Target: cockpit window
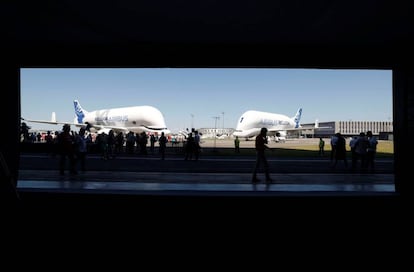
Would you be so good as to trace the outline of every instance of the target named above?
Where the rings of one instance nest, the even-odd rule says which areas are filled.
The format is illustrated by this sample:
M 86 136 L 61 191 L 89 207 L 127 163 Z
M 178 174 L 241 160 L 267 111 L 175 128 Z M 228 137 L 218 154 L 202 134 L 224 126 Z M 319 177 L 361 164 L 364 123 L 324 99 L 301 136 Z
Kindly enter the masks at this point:
M 241 124 L 244 118 L 245 117 L 243 117 L 241 117 L 240 122 Z

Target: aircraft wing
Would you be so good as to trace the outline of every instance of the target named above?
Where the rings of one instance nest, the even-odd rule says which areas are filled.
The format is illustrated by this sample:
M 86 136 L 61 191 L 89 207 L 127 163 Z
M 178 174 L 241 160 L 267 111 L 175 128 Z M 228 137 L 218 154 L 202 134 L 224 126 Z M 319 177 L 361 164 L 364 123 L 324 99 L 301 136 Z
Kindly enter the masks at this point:
M 77 126 L 84 126 L 87 124 L 83 124 L 68 122 L 51 121 L 43 120 L 26 119 L 22 117 L 21 116 L 21 120 L 24 121 L 36 123 L 53 124 L 51 125 L 65 124 Z
M 22 121 L 33 122 L 37 123 L 52 124 L 56 125 L 59 123 L 57 122 L 42 120 L 33 120 L 22 118 L 21 119 Z
M 315 126 L 305 126 L 294 129 L 290 129 L 293 131 L 294 130 L 300 130 L 315 129 L 330 129 L 333 127 L 329 126 L 320 126 L 315 124 Z
M 26 119 L 21 117 L 21 120 L 24 121 L 35 123 L 49 124 L 54 125 L 66 125 L 64 124 L 72 125 L 78 127 L 86 127 L 86 130 L 90 131 L 89 130 L 89 129 L 91 126 L 87 124 L 84 124 L 72 122 L 51 121 L 45 120 L 44 120 Z M 98 128 L 98 130 L 102 129 L 103 128 Z
M 300 127 L 296 128 L 290 128 L 280 129 L 276 129 L 268 128 L 268 133 L 277 133 L 283 131 L 300 131 L 314 128 L 312 127 Z
M 56 113 L 54 112 L 52 112 L 50 120 L 42 120 L 28 119 L 21 117 L 21 120 L 24 121 L 36 123 L 49 124 L 53 125 L 64 124 L 72 125 L 77 126 L 86 126 L 83 124 L 71 122 L 64 122 L 56 121 Z
M 167 134 L 171 132 L 166 128 L 154 127 L 142 125 L 143 126 L 129 127 L 116 126 L 108 125 L 99 125 L 93 124 L 95 125 L 83 124 L 88 126 L 91 128 L 93 128 L 98 131 L 98 133 L 101 131 L 108 132 L 106 131 L 112 130 L 116 132 L 121 132 L 126 133 L 130 131 L 134 132 L 138 132 L 138 133 L 143 131 L 153 133 L 159 132 L 163 132 Z
M 167 128 L 156 127 L 152 126 L 147 126 L 143 125 L 142 127 L 143 127 L 149 131 L 154 131 L 152 132 L 167 130 Z
M 273 135 L 279 137 L 285 137 L 287 132 L 299 132 L 311 129 L 315 129 L 315 127 L 313 126 L 301 126 L 297 128 L 288 128 L 282 129 L 268 128 L 268 132 L 267 135 Z
M 276 133 L 282 131 L 300 131 L 312 129 L 329 129 L 333 127 L 327 126 L 322 127 L 320 126 L 299 126 L 301 127 L 294 128 L 278 129 L 274 129 L 270 128 L 269 127 L 268 132 L 272 132 Z
M 108 130 L 113 130 L 116 132 L 122 132 L 126 133 L 130 131 L 137 132 L 145 131 L 148 132 L 164 132 L 168 134 L 169 130 L 166 128 L 155 127 L 147 126 L 141 125 L 143 126 L 131 127 L 114 126 L 108 125 L 99 125 L 93 124 L 93 125 L 86 123 L 65 122 L 55 121 L 41 120 L 29 119 L 21 118 L 22 121 L 26 121 L 28 122 L 48 124 L 57 125 L 62 124 L 62 125 L 66 124 L 71 125 L 78 127 L 86 127 L 88 131 L 91 128 L 95 129 L 98 133 L 100 132 L 104 132 L 106 133 L 110 131 Z
M 117 132 L 121 131 L 123 132 L 127 132 L 131 129 L 124 127 L 117 126 L 105 125 L 95 125 L 97 124 L 91 125 L 87 123 L 86 123 L 82 125 L 85 126 L 87 126 L 89 128 L 93 128 L 98 131 L 103 130 L 107 131 L 112 130 L 116 131 Z

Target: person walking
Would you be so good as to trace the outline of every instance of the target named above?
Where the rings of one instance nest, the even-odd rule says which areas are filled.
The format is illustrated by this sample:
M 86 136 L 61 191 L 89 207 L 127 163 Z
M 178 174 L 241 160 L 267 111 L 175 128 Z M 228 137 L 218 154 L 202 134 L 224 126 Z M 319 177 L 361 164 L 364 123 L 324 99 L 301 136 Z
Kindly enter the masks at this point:
M 240 153 L 240 141 L 237 135 L 236 138 L 234 140 L 235 149 L 235 153 Z
M 254 183 L 256 183 L 260 181 L 257 177 L 257 172 L 258 168 L 262 165 L 264 169 L 266 179 L 266 183 L 268 183 L 272 182 L 269 171 L 269 167 L 267 159 L 265 155 L 265 151 L 266 149 L 270 149 L 267 144 L 267 139 L 266 135 L 268 130 L 266 129 L 268 128 L 262 128 L 259 135 L 255 138 L 256 160 L 253 172 L 252 181 Z
M 319 156 L 324 156 L 324 150 L 325 142 L 321 136 L 319 139 Z

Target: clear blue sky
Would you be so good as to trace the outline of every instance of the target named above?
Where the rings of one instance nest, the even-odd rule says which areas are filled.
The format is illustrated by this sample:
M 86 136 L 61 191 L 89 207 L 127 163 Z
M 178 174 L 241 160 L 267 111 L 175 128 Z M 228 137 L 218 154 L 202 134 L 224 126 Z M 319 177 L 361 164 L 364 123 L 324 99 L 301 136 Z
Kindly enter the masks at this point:
M 299 107 L 303 108 L 301 124 L 312 123 L 317 119 L 321 122 L 350 120 L 359 121 L 392 121 L 392 70 L 341 70 L 305 69 L 221 68 L 109 68 L 23 68 L 21 72 L 21 116 L 25 118 L 50 120 L 52 112 L 56 112 L 57 121 L 73 121 L 74 115 L 73 99 L 77 99 L 85 110 L 90 111 L 118 107 L 148 105 L 158 108 L 164 115 L 167 127 L 174 132 L 191 127 L 192 122 L 195 128 L 215 127 L 215 117 L 219 117 L 217 127 L 235 128 L 241 114 L 249 109 L 284 114 L 292 117 Z M 43 129 L 60 130 L 61 126 L 27 123 L 34 129 Z

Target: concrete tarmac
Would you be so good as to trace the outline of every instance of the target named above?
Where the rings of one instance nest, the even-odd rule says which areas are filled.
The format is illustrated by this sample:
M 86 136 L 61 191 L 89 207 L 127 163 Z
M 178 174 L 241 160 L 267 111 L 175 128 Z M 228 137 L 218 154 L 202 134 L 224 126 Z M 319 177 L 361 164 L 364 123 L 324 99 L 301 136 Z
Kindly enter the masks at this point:
M 55 191 L 91 193 L 158 194 L 186 194 L 207 195 L 234 194 L 238 195 L 265 194 L 322 194 L 326 193 L 345 194 L 386 194 L 395 192 L 393 168 L 393 159 L 378 159 L 374 173 L 358 169 L 350 170 L 350 162 L 347 168 L 340 161 L 334 169 L 328 157 L 294 158 L 269 158 L 269 165 L 273 183 L 265 184 L 263 171 L 258 171 L 258 176 L 262 181 L 255 185 L 251 183 L 252 172 L 255 161 L 255 156 L 218 156 L 201 154 L 199 160 L 185 160 L 182 154 L 167 154 L 166 159 L 162 161 L 157 153 L 145 155 L 121 155 L 113 159 L 105 160 L 96 154 L 89 154 L 87 160 L 87 171 L 72 175 L 67 172 L 63 175 L 59 175 L 58 166 L 58 158 L 41 153 L 21 154 L 18 184 L 18 190 Z

